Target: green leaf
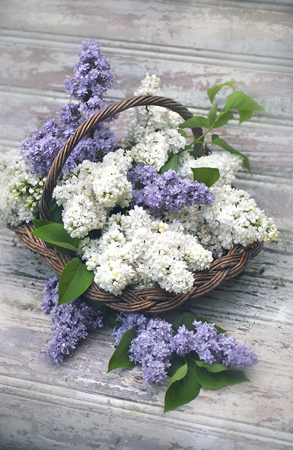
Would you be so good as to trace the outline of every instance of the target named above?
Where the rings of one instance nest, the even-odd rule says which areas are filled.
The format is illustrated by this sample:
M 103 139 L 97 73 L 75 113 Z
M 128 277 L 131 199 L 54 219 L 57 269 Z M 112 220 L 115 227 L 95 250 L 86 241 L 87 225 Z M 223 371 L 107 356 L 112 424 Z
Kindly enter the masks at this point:
M 106 312 L 107 325 L 112 329 L 116 326 L 118 329 L 121 325 L 120 322 L 117 321 L 117 311 L 115 311 L 107 307 Z
M 251 174 L 251 169 L 249 160 L 247 156 L 245 155 L 244 155 L 233 148 L 228 144 L 221 138 L 216 134 L 213 134 L 212 137 L 212 143 L 221 147 L 233 154 L 235 154 L 241 156 L 243 159 L 243 164 L 249 171 Z
M 168 376 L 171 377 L 172 377 L 179 368 L 185 364 L 185 362 L 184 358 L 179 356 L 176 354 L 172 357 L 171 364 L 171 365 L 168 370 Z
M 178 369 L 171 379 L 166 391 L 164 409 L 164 413 L 168 412 L 188 403 L 198 396 L 201 387 L 196 378 L 194 370 L 185 363 L 182 367 Z
M 212 323 L 214 323 L 202 317 L 195 315 L 188 315 L 183 318 L 179 326 L 185 325 L 186 328 L 190 331 L 194 331 L 194 326 L 192 323 L 194 320 L 203 322 Z M 225 330 L 220 327 L 216 325 L 214 325 L 217 330 L 218 334 L 221 333 L 226 333 L 226 330 Z
M 61 223 L 62 225 L 62 215 L 63 207 L 61 206 L 56 206 L 52 212 L 51 213 L 51 220 L 56 223 Z
M 57 204 L 56 198 L 55 200 L 54 198 L 51 204 L 50 212 L 54 211 L 55 208 Z
M 191 168 L 193 175 L 194 181 L 199 181 L 197 182 L 203 183 L 208 187 L 210 187 L 219 179 L 220 175 L 219 169 L 215 168 L 212 168 L 201 167 L 197 168 Z
M 204 361 L 198 360 L 200 361 L 195 361 L 198 367 L 203 367 L 208 371 L 213 373 L 217 373 L 229 370 L 227 367 L 219 364 L 214 363 L 210 365 L 204 362 Z
M 232 82 L 221 83 L 223 84 L 216 85 L 210 88 L 207 92 L 208 95 L 211 102 L 212 103 L 216 94 L 224 87 L 226 86 L 230 86 L 234 89 L 233 85 L 235 84 L 235 81 L 230 81 Z
M 46 242 L 47 246 L 50 247 L 54 247 L 60 254 L 69 256 L 70 255 L 70 251 L 67 249 L 60 247 L 56 245 L 52 245 Z
M 168 162 L 160 169 L 160 173 L 162 174 L 170 169 L 174 170 L 176 173 L 178 169 L 178 155 L 176 154 L 174 154 Z
M 208 113 L 209 128 L 210 127 L 214 124 L 214 123 L 216 119 L 218 107 L 218 103 L 215 103 L 211 108 Z
M 205 128 L 209 128 L 209 121 L 206 117 L 193 115 L 194 116 L 178 126 L 181 128 L 191 128 L 189 129 L 196 128 L 200 128 L 204 127 Z
M 76 299 L 84 293 L 92 283 L 94 278 L 94 273 L 87 270 L 86 266 L 81 261 L 79 258 L 74 258 L 65 266 L 59 280 L 59 300 L 58 305 L 70 302 Z
M 71 238 L 67 232 L 62 224 L 52 223 L 48 223 L 50 224 L 41 227 L 31 232 L 31 234 L 39 238 L 52 245 L 68 249 L 77 252 L 79 244 L 79 238 Z
M 228 369 L 227 371 L 223 371 L 218 373 L 213 373 L 209 371 L 205 368 L 201 368 L 196 364 L 194 364 L 194 370 L 195 376 L 199 384 L 204 387 L 210 389 L 218 389 L 230 385 L 238 384 L 244 382 L 249 382 L 250 380 L 245 376 L 244 372 L 238 370 L 234 370 Z
M 175 382 L 179 380 L 180 380 L 186 376 L 188 368 L 187 362 L 183 362 L 185 363 L 179 367 L 178 368 L 171 378 L 171 379 L 167 387 L 167 389 Z
M 242 122 L 250 120 L 253 115 L 254 111 L 252 110 L 248 110 L 240 109 L 239 111 L 238 109 L 239 115 L 239 126 Z
M 35 228 L 36 229 L 40 228 L 49 224 L 53 224 L 55 223 L 50 221 L 44 220 L 42 220 L 32 219 L 32 222 Z
M 214 128 L 219 128 L 227 124 L 229 120 L 233 120 L 234 118 L 233 114 L 230 112 L 226 112 L 222 115 L 219 115 L 213 127 Z
M 136 142 L 131 140 L 127 140 L 129 141 L 125 141 L 129 143 L 125 146 L 122 147 L 126 150 L 129 150 L 134 146 L 136 145 Z
M 182 129 L 178 129 L 178 131 L 183 137 L 187 138 L 188 134 L 187 136 L 187 132 Z
M 136 364 L 132 361 L 129 361 L 129 348 L 130 344 L 136 333 L 134 329 L 130 329 L 124 333 L 121 339 L 119 344 L 115 350 L 109 362 L 108 367 L 108 373 L 113 370 L 119 368 L 133 367 Z
M 255 102 L 255 100 L 241 91 L 236 91 L 231 94 L 230 94 L 228 98 L 225 106 L 226 110 L 241 110 L 260 111 L 264 111 L 264 108 Z
M 54 222 L 43 220 L 37 220 L 33 219 L 32 222 L 35 228 L 36 229 L 40 228 L 49 224 L 54 224 Z M 69 250 L 56 246 L 58 245 L 53 245 L 45 241 L 48 247 L 55 247 L 58 252 L 64 255 L 69 255 Z
M 189 153 L 192 156 L 196 159 L 197 159 L 203 156 L 204 155 L 203 148 L 203 144 L 199 143 L 196 144 L 196 149 L 190 150 Z

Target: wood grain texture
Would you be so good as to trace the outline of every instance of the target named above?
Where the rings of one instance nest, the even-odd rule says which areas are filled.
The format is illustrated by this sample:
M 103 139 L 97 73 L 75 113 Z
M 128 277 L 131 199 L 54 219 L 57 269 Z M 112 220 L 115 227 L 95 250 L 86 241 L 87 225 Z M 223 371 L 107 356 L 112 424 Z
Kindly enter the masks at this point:
M 291 0 L 224 1 L 210 0 L 98 0 L 63 0 L 41 1 L 1 0 L 0 23 L 0 151 L 8 151 L 18 147 L 21 140 L 48 119 L 53 117 L 68 100 L 63 90 L 63 80 L 72 70 L 80 44 L 86 37 L 99 39 L 116 75 L 116 84 L 108 95 L 118 100 L 133 94 L 146 71 L 160 75 L 164 95 L 180 101 L 197 113 L 205 114 L 210 105 L 205 92 L 211 85 L 235 79 L 239 88 L 256 98 L 267 110 L 239 128 L 236 119 L 221 132 L 224 139 L 250 157 L 254 177 L 242 170 L 235 184 L 251 193 L 262 209 L 275 218 L 280 230 L 278 241 L 266 246 L 239 278 L 228 281 L 209 294 L 165 315 L 166 319 L 178 324 L 184 314 L 195 313 L 216 322 L 253 348 L 259 357 L 259 364 L 246 373 L 252 382 L 215 391 L 202 390 L 196 401 L 162 416 L 164 387 L 146 388 L 138 366 L 133 370 L 117 370 L 107 375 L 107 363 L 113 351 L 113 339 L 108 328 L 97 330 L 59 367 L 55 367 L 41 355 L 51 337 L 49 318 L 40 309 L 44 280 L 53 274 L 39 257 L 32 254 L 19 243 L 15 235 L 7 229 L 0 230 L 0 450 L 102 449 L 183 450 L 278 450 L 293 449 L 293 387 L 292 368 L 293 308 L 292 304 L 293 218 L 292 95 L 292 37 L 293 9 Z M 132 116 L 126 113 L 111 125 L 120 140 Z

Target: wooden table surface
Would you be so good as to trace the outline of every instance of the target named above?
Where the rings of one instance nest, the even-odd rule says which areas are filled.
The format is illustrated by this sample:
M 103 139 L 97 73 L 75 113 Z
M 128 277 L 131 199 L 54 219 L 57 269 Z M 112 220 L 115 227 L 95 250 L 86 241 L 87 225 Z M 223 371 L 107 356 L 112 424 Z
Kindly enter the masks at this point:
M 253 177 L 241 171 L 235 185 L 249 191 L 262 209 L 274 218 L 281 234 L 275 243 L 265 245 L 263 250 L 249 265 L 242 275 L 221 285 L 209 294 L 187 304 L 165 317 L 177 321 L 189 312 L 201 315 L 227 329 L 241 342 L 249 344 L 259 358 L 259 364 L 246 372 L 251 382 L 212 391 L 202 389 L 198 398 L 185 406 L 163 415 L 164 387 L 146 388 L 139 368 L 106 373 L 108 361 L 113 351 L 113 339 L 109 328 L 94 331 L 62 365 L 54 367 L 42 354 L 51 335 L 49 319 L 40 309 L 44 280 L 53 274 L 42 260 L 21 245 L 12 231 L 2 228 L 0 237 L 0 450 L 98 449 L 139 450 L 261 450 L 293 449 L 293 358 L 292 345 L 293 331 L 292 218 L 293 190 L 292 126 L 293 122 L 292 25 L 292 1 L 194 1 L 133 0 L 67 1 L 63 0 L 39 1 L 2 0 L 0 18 L 0 151 L 8 151 L 19 146 L 20 141 L 58 111 L 67 101 L 62 84 L 66 75 L 70 75 L 81 41 L 90 37 L 99 39 L 116 75 L 116 86 L 109 95 L 118 100 L 133 93 L 147 70 L 160 76 L 164 94 L 181 101 L 194 111 L 204 114 L 209 106 L 205 91 L 213 84 L 236 79 L 239 87 L 267 108 L 244 127 L 232 122 L 221 135 L 251 158 Z M 112 129 L 119 134 L 130 116 L 126 113 Z

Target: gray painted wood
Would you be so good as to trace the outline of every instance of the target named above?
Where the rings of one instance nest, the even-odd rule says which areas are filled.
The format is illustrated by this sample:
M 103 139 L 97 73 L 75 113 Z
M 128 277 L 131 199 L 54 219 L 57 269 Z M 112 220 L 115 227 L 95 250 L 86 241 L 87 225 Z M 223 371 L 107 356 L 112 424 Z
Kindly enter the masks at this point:
M 221 135 L 251 159 L 253 178 L 242 170 L 235 185 L 249 191 L 261 207 L 274 217 L 280 229 L 280 237 L 262 251 L 241 276 L 222 285 L 211 293 L 165 316 L 177 322 L 188 312 L 196 313 L 218 323 L 255 350 L 261 362 L 246 373 L 252 382 L 215 391 L 202 390 L 196 401 L 162 416 L 164 387 L 145 388 L 139 368 L 107 373 L 107 363 L 113 351 L 113 339 L 108 328 L 97 330 L 59 367 L 54 367 L 41 354 L 51 336 L 49 318 L 40 309 L 44 280 L 53 273 L 41 260 L 22 246 L 8 229 L 1 230 L 0 289 L 0 448 L 4 450 L 99 449 L 219 450 L 292 449 L 293 414 L 292 349 L 293 321 L 292 294 L 293 221 L 292 150 L 292 35 L 293 9 L 291 0 L 270 1 L 162 0 L 39 1 L 2 0 L 0 22 L 0 151 L 8 151 L 17 147 L 22 139 L 56 113 L 68 100 L 63 90 L 63 80 L 71 71 L 81 41 L 86 38 L 99 38 L 105 54 L 110 58 L 117 82 L 109 96 L 118 100 L 132 94 L 147 70 L 161 76 L 164 94 L 181 101 L 195 112 L 204 114 L 210 106 L 205 91 L 213 84 L 235 79 L 239 88 L 256 98 L 267 110 L 240 128 L 235 120 Z M 126 112 L 112 128 L 121 139 L 131 116 Z

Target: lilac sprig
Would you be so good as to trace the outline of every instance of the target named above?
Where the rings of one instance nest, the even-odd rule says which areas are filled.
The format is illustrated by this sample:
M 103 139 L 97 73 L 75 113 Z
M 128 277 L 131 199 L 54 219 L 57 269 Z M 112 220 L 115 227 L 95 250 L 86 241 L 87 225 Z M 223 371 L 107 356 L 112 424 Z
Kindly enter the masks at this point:
M 193 323 L 196 332 L 187 330 L 185 325 L 179 326 L 177 333 L 173 338 L 171 342 L 171 348 L 178 356 L 185 356 L 192 351 L 196 352 L 200 360 L 203 360 L 206 364 L 211 364 L 215 363 L 223 365 L 231 369 L 243 369 L 256 364 L 258 360 L 256 355 L 245 345 L 238 344 L 233 336 L 227 336 L 223 333 L 218 334 L 214 325 L 209 323 L 194 320 Z
M 204 183 L 200 183 L 196 181 L 192 181 L 186 178 L 181 178 L 174 170 L 170 169 L 162 174 L 157 174 L 154 166 L 150 166 L 139 163 L 133 170 L 129 172 L 128 178 L 132 183 L 133 189 L 132 206 L 136 205 L 148 207 L 152 215 L 156 215 L 165 210 L 176 212 L 185 207 L 192 206 L 199 204 L 204 205 L 209 205 L 215 200 L 215 196 Z
M 54 119 L 47 122 L 39 129 L 33 132 L 31 136 L 23 141 L 20 148 L 20 152 L 30 167 L 31 172 L 38 175 L 46 175 L 49 171 L 54 160 L 65 143 L 66 139 L 63 133 L 62 127 Z
M 161 382 L 166 378 L 172 354 L 170 343 L 172 336 L 172 325 L 161 319 L 154 319 L 143 314 L 135 313 L 126 314 L 122 313 L 118 315 L 117 320 L 121 322 L 121 327 L 115 327 L 112 334 L 115 338 L 115 346 L 118 346 L 123 334 L 133 328 L 136 332 L 136 337 L 131 341 L 129 353 L 129 360 L 142 365 L 143 377 L 147 385 Z
M 67 140 L 85 120 L 113 101 L 106 101 L 103 97 L 107 89 L 111 87 L 114 81 L 114 76 L 110 70 L 110 65 L 106 57 L 104 57 L 97 42 L 91 40 L 83 42 L 79 55 L 79 61 L 75 64 L 74 77 L 68 77 L 65 82 L 66 92 L 79 101 L 77 104 L 70 101 L 59 112 L 59 123 L 54 120 L 47 121 L 39 130 L 33 132 L 31 136 L 23 141 L 20 148 L 20 152 L 30 167 L 31 172 L 43 176 L 47 175 L 55 158 Z M 83 138 L 75 148 L 67 160 L 62 170 L 64 174 L 73 171 L 76 166 L 86 159 L 94 162 L 101 156 L 112 151 L 119 146 L 113 133 L 102 124 L 98 124 L 90 135 Z M 109 121 L 118 116 L 113 116 Z
M 66 92 L 72 97 L 83 102 L 87 102 L 91 98 L 97 97 L 101 99 L 107 90 L 112 87 L 114 80 L 114 76 L 110 70 L 110 64 L 107 58 L 103 55 L 99 46 L 95 40 L 90 40 L 82 43 L 82 46 L 79 52 L 79 60 L 74 67 L 74 77 L 67 77 L 65 84 Z
M 59 278 L 56 275 L 45 282 L 44 291 L 45 295 L 43 300 L 42 307 L 43 311 L 50 314 L 50 318 L 52 325 L 53 336 L 49 342 L 46 351 L 44 351 L 45 356 L 50 358 L 52 362 L 58 365 L 63 361 L 65 357 L 71 354 L 81 340 L 86 338 L 89 331 L 103 326 L 103 322 L 104 314 L 96 308 L 89 306 L 81 300 L 77 299 L 72 302 L 58 306 L 58 290 Z
M 195 352 L 200 360 L 210 365 L 214 363 L 220 364 L 230 369 L 242 369 L 250 367 L 257 363 L 257 356 L 245 345 L 238 344 L 234 338 L 223 333 L 218 334 L 217 330 L 213 324 L 195 320 L 193 323 L 195 330 L 190 332 L 184 325 L 179 327 L 176 334 L 173 333 L 172 325 L 164 320 L 151 318 L 139 313 L 133 314 L 126 314 L 122 313 L 116 318 L 123 323 L 120 328 L 115 327 L 112 334 L 115 338 L 115 346 L 118 346 L 123 334 L 132 328 L 136 331 L 136 335 L 130 344 L 129 351 L 129 360 L 141 365 L 145 382 L 149 385 L 162 382 L 167 376 L 167 372 L 172 362 L 172 358 L 175 354 L 183 357 L 187 357 L 191 352 Z
M 118 346 L 122 337 L 125 332 L 133 328 L 138 334 L 145 330 L 150 319 L 143 314 L 137 313 L 131 313 L 127 314 L 125 313 L 121 313 L 117 315 L 116 321 L 121 323 L 121 326 L 114 326 L 112 334 L 115 338 L 115 347 Z
M 167 376 L 167 371 L 171 364 L 170 360 L 172 355 L 170 344 L 173 334 L 172 325 L 161 319 L 150 319 L 145 330 L 141 331 L 131 342 L 129 351 L 130 355 L 129 360 L 142 364 L 143 377 L 147 385 L 149 385 L 162 382 Z

